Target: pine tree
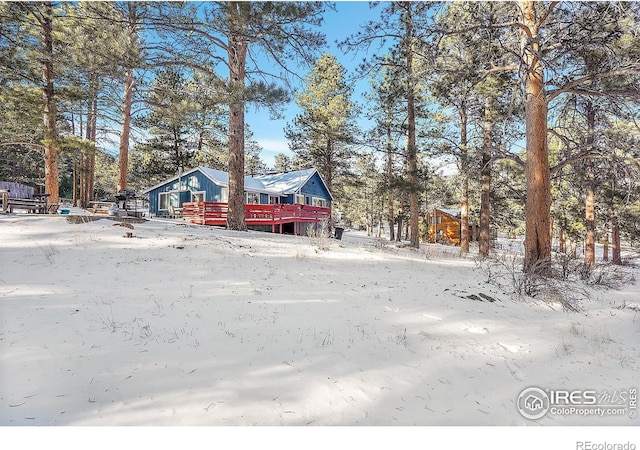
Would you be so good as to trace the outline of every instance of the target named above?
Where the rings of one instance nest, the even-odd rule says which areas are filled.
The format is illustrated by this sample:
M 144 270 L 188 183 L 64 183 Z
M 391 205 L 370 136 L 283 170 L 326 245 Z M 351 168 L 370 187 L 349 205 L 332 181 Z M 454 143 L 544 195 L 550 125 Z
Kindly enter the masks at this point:
M 159 72 L 152 85 L 146 100 L 149 105 L 149 110 L 145 117 L 139 119 L 139 124 L 148 130 L 151 137 L 147 142 L 147 147 L 167 162 L 166 166 L 171 168 L 171 172 L 165 175 L 174 175 L 192 167 L 192 160 L 196 150 L 196 143 L 193 139 L 196 115 L 200 108 L 189 96 L 187 90 L 188 81 L 182 71 L 175 69 L 166 69 Z
M 195 64 L 204 69 L 221 63 L 228 71 L 227 92 L 229 121 L 228 136 L 229 193 L 227 227 L 236 230 L 246 230 L 244 217 L 245 129 L 245 107 L 250 103 L 268 107 L 276 114 L 275 106 L 287 100 L 286 92 L 274 83 L 266 83 L 264 79 L 285 79 L 290 63 L 310 63 L 317 48 L 324 44 L 324 35 L 311 29 L 320 25 L 325 4 L 306 2 L 228 2 L 207 2 L 199 4 L 166 4 L 162 7 L 169 9 L 172 29 L 179 33 Z M 259 52 L 269 60 L 264 66 L 257 66 L 255 57 Z
M 341 44 L 342 48 L 349 50 L 367 49 L 376 44 L 385 45 L 390 44 L 389 56 L 397 69 L 404 86 L 403 93 L 406 109 L 406 135 L 405 146 L 407 157 L 407 165 L 406 169 L 408 176 L 407 192 L 409 199 L 410 246 L 419 248 L 419 193 L 421 186 L 418 180 L 417 120 L 419 116 L 419 109 L 416 103 L 421 89 L 420 74 L 427 71 L 430 59 L 429 55 L 432 50 L 434 33 L 433 20 L 436 15 L 434 10 L 441 6 L 437 3 L 425 2 L 392 2 L 382 5 L 380 21 L 372 21 L 366 24 L 361 31 L 351 36 Z M 365 63 L 364 70 L 370 70 L 381 65 L 383 57 L 376 57 Z
M 342 188 L 339 184 L 340 177 L 344 175 L 350 159 L 354 154 L 351 146 L 354 142 L 356 133 L 355 124 L 355 105 L 351 102 L 352 88 L 346 78 L 346 71 L 333 55 L 325 54 L 318 59 L 313 70 L 306 76 L 303 90 L 296 95 L 296 103 L 303 112 L 294 118 L 293 124 L 288 124 L 284 134 L 290 141 L 290 148 L 299 160 L 305 161 L 307 165 L 318 169 L 329 189 L 339 201 L 344 196 L 340 195 Z
M 563 94 L 590 91 L 594 94 L 601 91 L 593 83 L 598 80 L 627 78 L 632 84 L 634 80 L 630 78 L 640 73 L 640 64 L 636 58 L 638 51 L 637 39 L 631 35 L 631 28 L 638 15 L 638 5 L 631 3 L 546 3 L 531 1 L 520 1 L 518 7 L 516 25 L 521 31 L 522 40 L 521 49 L 523 84 L 525 91 L 526 119 L 526 162 L 527 186 L 525 253 L 524 271 L 540 265 L 547 265 L 551 258 L 550 202 L 550 171 L 547 136 L 549 104 Z M 592 54 L 604 59 L 605 64 L 590 65 L 583 57 L 585 50 L 589 50 Z M 632 45 L 612 45 L 621 39 L 629 41 Z
M 365 95 L 368 106 L 365 116 L 374 121 L 375 126 L 369 133 L 367 139 L 376 150 L 384 152 L 384 160 L 387 209 L 387 222 L 389 229 L 389 241 L 395 241 L 396 235 L 394 226 L 396 219 L 395 209 L 397 185 L 397 166 L 398 154 L 397 143 L 403 139 L 402 126 L 404 115 L 404 109 L 401 100 L 403 91 L 397 80 L 397 74 L 390 60 L 389 64 L 384 66 L 376 78 L 371 81 L 371 91 Z
M 39 3 L 20 3 L 3 5 L 3 15 L 7 15 L 11 21 L 17 20 L 17 27 L 10 30 L 17 33 L 6 37 L 13 40 L 12 57 L 10 70 L 14 71 L 14 76 L 40 88 L 41 92 L 41 104 L 43 127 L 43 137 L 40 144 L 44 150 L 44 178 L 45 192 L 50 195 L 49 202 L 56 205 L 59 201 L 58 149 L 56 143 L 57 136 L 56 123 L 57 114 L 56 109 L 57 98 L 54 81 L 56 67 L 54 26 L 58 19 L 55 4 L 49 1 Z M 30 32 L 24 33 L 22 26 Z M 8 26 L 5 30 L 9 31 Z

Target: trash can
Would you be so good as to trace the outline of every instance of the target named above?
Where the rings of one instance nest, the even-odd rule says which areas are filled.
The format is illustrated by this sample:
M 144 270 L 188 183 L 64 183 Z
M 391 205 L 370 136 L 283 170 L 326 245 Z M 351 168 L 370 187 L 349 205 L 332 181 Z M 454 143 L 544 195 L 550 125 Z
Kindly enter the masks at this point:
M 335 229 L 335 239 L 340 240 L 341 240 L 344 229 L 345 228 L 337 227 Z

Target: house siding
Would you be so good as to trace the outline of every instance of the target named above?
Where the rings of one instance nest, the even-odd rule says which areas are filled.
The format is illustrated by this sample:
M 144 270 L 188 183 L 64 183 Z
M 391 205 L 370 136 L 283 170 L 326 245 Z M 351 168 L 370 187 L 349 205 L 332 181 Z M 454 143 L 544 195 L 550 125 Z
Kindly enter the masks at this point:
M 149 206 L 151 215 L 162 215 L 167 213 L 163 210 L 159 210 L 159 194 L 167 192 L 179 192 L 179 206 L 186 202 L 191 202 L 191 192 L 205 192 L 205 201 L 210 202 L 222 202 L 222 191 L 223 187 L 214 182 L 200 169 L 196 169 L 183 175 L 180 179 L 173 179 L 154 188 L 148 192 L 150 205 Z M 313 198 L 320 198 L 325 200 L 328 207 L 331 201 L 331 196 L 324 184 L 319 174 L 316 172 L 297 190 L 300 194 L 305 195 L 305 204 L 313 204 Z M 289 194 L 279 195 L 279 202 L 285 204 L 295 204 L 295 194 Z M 260 192 L 260 204 L 269 204 L 269 194 L 265 192 Z
M 302 193 L 306 197 L 315 197 L 325 199 L 328 205 L 330 202 L 330 196 L 328 191 L 325 187 L 317 171 L 312 177 L 310 177 L 300 190 L 301 195 Z
M 325 187 L 319 175 L 316 172 L 299 190 L 299 194 L 305 196 L 305 204 L 311 204 L 313 197 L 324 199 L 328 207 L 332 201 L 328 191 Z M 295 204 L 295 194 L 288 194 L 280 197 L 280 202 L 283 204 Z
M 460 220 L 449 215 L 439 210 L 435 210 L 435 225 L 434 222 L 434 216 L 433 212 L 430 212 L 427 217 L 428 223 L 428 238 L 430 243 L 440 242 L 453 244 L 454 245 L 460 245 Z M 439 217 L 441 222 L 442 223 L 437 223 Z
M 156 215 L 162 214 L 164 212 L 159 210 L 159 194 L 165 192 L 180 191 L 180 204 L 191 201 L 191 192 L 195 192 L 206 191 L 205 200 L 212 202 L 221 202 L 221 195 L 222 187 L 213 182 L 201 172 L 197 170 L 180 178 L 166 183 L 149 192 L 149 205 L 150 213 Z
M 294 194 L 288 194 L 288 195 L 281 197 L 281 203 L 286 204 L 294 204 L 295 202 L 295 198 Z

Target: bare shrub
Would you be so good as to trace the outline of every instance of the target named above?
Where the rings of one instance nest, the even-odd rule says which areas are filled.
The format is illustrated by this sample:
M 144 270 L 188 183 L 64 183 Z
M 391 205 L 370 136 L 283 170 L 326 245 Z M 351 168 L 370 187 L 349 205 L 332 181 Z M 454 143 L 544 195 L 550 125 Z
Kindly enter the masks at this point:
M 603 287 L 609 289 L 619 289 L 636 281 L 634 274 L 628 271 L 622 266 L 610 264 L 598 264 L 593 266 L 583 268 L 581 275 L 584 282 L 588 285 Z
M 493 255 L 480 259 L 476 259 L 476 263 L 480 269 L 487 277 L 487 282 L 519 295 L 524 295 L 535 297 L 542 289 L 546 284 L 548 268 L 548 263 L 543 261 L 537 263 L 533 265 L 526 271 L 522 270 L 523 264 L 523 260 L 522 256 L 516 253 L 507 253 L 509 254 Z
M 330 247 L 329 231 L 329 227 L 328 220 L 323 220 L 325 221 L 320 222 L 317 227 L 309 227 L 307 231 L 307 235 L 310 239 L 310 243 L 320 250 L 328 250 Z
M 483 259 L 477 259 L 476 263 L 479 268 L 487 277 L 487 283 L 495 285 L 506 291 L 543 300 L 549 303 L 559 303 L 565 311 L 578 312 L 582 310 L 581 304 L 582 300 L 589 297 L 588 288 L 619 289 L 636 281 L 635 275 L 622 265 L 604 264 L 586 265 L 582 260 L 570 255 L 560 253 L 556 254 L 551 262 L 543 261 L 535 264 L 526 271 L 522 271 L 523 263 L 522 255 L 515 253 L 491 254 L 493 255 Z
M 583 296 L 587 295 L 586 291 L 579 289 L 566 279 L 559 279 L 554 274 L 554 267 L 552 263 L 547 261 L 540 261 L 534 264 L 525 271 L 523 269 L 523 257 L 517 253 L 504 253 L 475 260 L 478 267 L 487 277 L 487 282 L 509 292 L 522 296 L 526 296 L 538 299 L 551 304 L 559 303 L 566 312 L 577 312 L 581 311 L 580 303 Z

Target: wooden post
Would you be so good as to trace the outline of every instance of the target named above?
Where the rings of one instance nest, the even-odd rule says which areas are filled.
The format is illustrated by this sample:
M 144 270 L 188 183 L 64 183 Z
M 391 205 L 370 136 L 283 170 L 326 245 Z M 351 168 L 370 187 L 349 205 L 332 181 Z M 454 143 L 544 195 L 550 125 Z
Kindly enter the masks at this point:
M 2 213 L 6 213 L 7 212 L 8 202 L 8 195 L 10 191 L 9 189 L 1 189 L 0 192 L 2 195 Z

